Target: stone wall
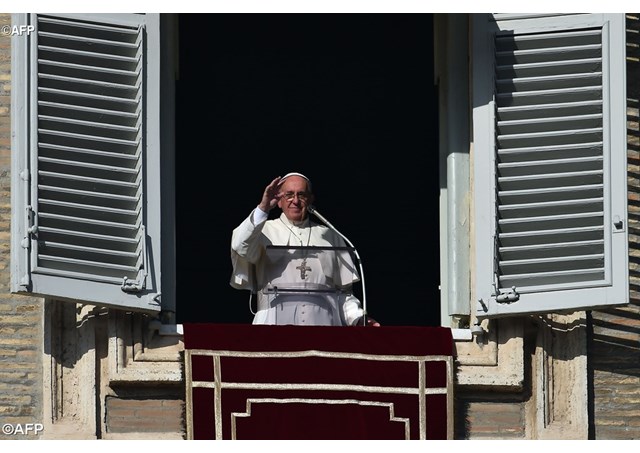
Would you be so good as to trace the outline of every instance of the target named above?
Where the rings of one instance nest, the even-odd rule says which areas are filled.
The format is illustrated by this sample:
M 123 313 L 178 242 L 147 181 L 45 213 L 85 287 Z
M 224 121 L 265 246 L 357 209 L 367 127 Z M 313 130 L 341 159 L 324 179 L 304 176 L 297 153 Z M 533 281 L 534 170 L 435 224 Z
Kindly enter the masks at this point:
M 179 433 L 184 431 L 184 401 L 179 399 L 166 399 L 161 397 L 144 399 L 136 398 L 126 398 L 106 397 L 106 424 L 108 433 Z
M 10 294 L 10 233 L 11 197 L 10 193 L 11 181 L 11 120 L 10 116 L 11 80 L 11 37 L 3 28 L 0 37 L 0 423 L 3 427 L 0 439 L 32 438 L 38 434 L 31 427 L 42 423 L 42 368 L 41 364 L 42 350 L 42 300 Z M 0 28 L 11 24 L 11 14 L 0 14 Z M 17 433 L 9 433 L 10 428 L 3 428 L 8 423 Z
M 627 126 L 628 140 L 628 212 L 630 275 L 630 302 L 629 306 L 602 311 L 595 311 L 591 314 L 592 334 L 590 343 L 589 366 L 592 382 L 591 437 L 597 439 L 640 439 L 640 129 L 639 124 L 640 100 L 640 22 L 638 14 L 627 14 L 627 94 L 628 116 Z

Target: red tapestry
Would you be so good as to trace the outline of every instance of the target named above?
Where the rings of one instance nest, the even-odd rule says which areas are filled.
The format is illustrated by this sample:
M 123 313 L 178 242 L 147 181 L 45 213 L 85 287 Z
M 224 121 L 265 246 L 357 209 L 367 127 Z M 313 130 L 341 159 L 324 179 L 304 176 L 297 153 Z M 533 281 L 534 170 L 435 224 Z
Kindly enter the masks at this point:
M 445 439 L 453 437 L 453 342 L 450 329 L 435 327 L 331 327 L 197 324 L 184 324 L 185 361 L 187 401 L 187 430 L 189 439 L 333 439 Z

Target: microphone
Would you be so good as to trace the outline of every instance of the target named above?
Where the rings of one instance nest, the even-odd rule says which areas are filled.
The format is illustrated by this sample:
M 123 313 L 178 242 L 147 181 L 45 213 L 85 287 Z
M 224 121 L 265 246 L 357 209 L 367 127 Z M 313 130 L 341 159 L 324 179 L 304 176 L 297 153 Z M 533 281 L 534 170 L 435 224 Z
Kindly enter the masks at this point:
M 367 327 L 367 315 L 366 294 L 364 273 L 362 265 L 362 261 L 357 250 L 351 241 L 336 228 L 321 214 L 317 210 L 314 205 L 307 205 L 307 211 L 316 217 L 324 224 L 340 236 L 353 250 L 359 269 L 363 295 L 362 305 L 363 311 L 363 325 Z

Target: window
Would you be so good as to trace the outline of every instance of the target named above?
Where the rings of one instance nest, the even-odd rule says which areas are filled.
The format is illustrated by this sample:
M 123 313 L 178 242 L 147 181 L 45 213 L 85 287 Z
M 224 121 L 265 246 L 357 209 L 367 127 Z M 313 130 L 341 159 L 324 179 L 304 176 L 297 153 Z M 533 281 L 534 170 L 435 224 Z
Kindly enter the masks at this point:
M 232 230 L 254 207 L 266 181 L 286 170 L 304 171 L 314 180 L 319 207 L 356 245 L 365 263 L 369 314 L 389 325 L 438 324 L 437 222 L 418 224 L 415 213 L 438 210 L 437 99 L 433 88 L 432 15 L 219 15 L 91 14 L 14 15 L 15 24 L 37 24 L 34 34 L 14 40 L 18 53 L 14 61 L 15 124 L 14 167 L 13 291 L 137 310 L 160 310 L 158 295 L 162 292 L 162 309 L 177 312 L 177 322 L 249 322 L 248 293 L 230 288 L 229 240 Z M 108 102 L 121 97 L 141 110 L 122 111 Z M 178 74 L 166 75 L 165 57 L 179 59 Z M 97 184 L 115 180 L 128 188 L 121 194 Z M 49 130 L 66 132 L 51 151 Z M 167 150 L 166 134 L 175 134 L 178 152 Z M 396 238 L 412 237 L 412 248 L 397 245 Z M 416 165 L 422 152 L 433 162 L 426 166 Z M 120 80 L 122 70 L 133 76 L 137 82 Z M 229 179 L 243 179 L 229 191 Z M 379 231 L 388 231 L 389 240 L 381 241 Z M 45 53 L 52 64 L 37 63 Z M 127 225 L 129 233 L 121 235 L 120 224 Z M 47 171 L 66 176 L 53 179 Z M 33 221 L 24 214 L 29 206 Z M 177 115 L 171 118 L 174 101 Z
M 628 301 L 628 271 L 626 209 L 626 133 L 624 15 L 588 14 L 559 16 L 480 14 L 474 16 L 473 57 L 473 93 L 475 218 L 476 256 L 475 271 L 477 316 L 496 316 L 521 313 L 561 311 L 622 304 Z
M 229 253 L 231 232 L 257 204 L 267 182 L 289 171 L 301 171 L 313 180 L 317 209 L 358 248 L 366 277 L 367 308 L 370 316 L 387 325 L 439 325 L 438 213 L 439 177 L 437 94 L 433 84 L 433 15 L 423 15 L 187 14 L 179 14 L 179 77 L 176 83 L 176 236 L 178 321 L 251 322 L 247 293 L 229 286 L 231 268 Z M 433 214 L 427 222 L 421 220 L 424 212 Z
M 168 34 L 162 36 L 159 14 L 15 14 L 14 23 L 35 26 L 31 35 L 14 37 L 12 122 L 14 133 L 12 148 L 12 291 L 146 311 L 160 311 L 161 285 L 166 289 L 165 306 L 175 304 L 175 263 L 173 238 L 174 154 L 163 134 L 173 134 L 173 121 L 158 103 L 173 104 L 173 91 L 161 87 L 165 71 L 160 58 L 176 44 Z M 628 302 L 627 254 L 624 17 L 620 14 L 536 15 L 474 14 L 472 18 L 473 186 L 475 238 L 474 293 L 478 317 L 580 309 Z M 326 143 L 317 144 L 318 150 L 334 149 L 364 196 L 357 198 L 359 206 L 367 202 L 368 187 L 385 178 L 357 158 L 373 146 L 388 151 L 411 128 L 426 124 L 437 132 L 435 115 L 403 122 L 394 138 L 383 135 L 391 123 L 371 129 L 358 122 L 354 136 L 352 120 L 369 118 L 365 115 L 310 115 L 296 93 L 294 106 L 306 115 L 270 117 L 257 137 L 267 157 L 269 138 L 275 151 L 296 157 L 295 170 L 306 164 L 306 155 L 295 153 L 306 135 L 283 146 L 282 138 L 309 127 L 303 120 L 325 117 Z M 380 75 L 370 77 L 371 89 L 381 98 L 366 111 L 382 123 L 394 95 L 382 96 L 376 87 L 387 79 L 400 94 L 406 74 L 391 71 L 398 65 L 422 61 L 413 50 L 394 60 L 395 50 L 407 44 L 385 38 L 388 50 Z M 188 87 L 184 83 L 175 101 L 187 103 L 185 122 L 203 124 L 202 131 L 212 129 L 209 120 L 235 121 L 219 112 L 220 101 L 198 107 L 199 96 L 184 97 Z M 218 288 L 229 290 L 227 256 L 220 265 L 189 260 L 187 279 L 178 275 L 182 298 L 195 299 L 194 270 L 220 275 Z M 414 176 L 404 179 L 419 182 L 424 169 L 408 164 L 427 142 L 406 141 L 404 160 L 394 155 L 385 159 L 387 174 Z M 372 234 L 353 243 L 373 243 L 366 255 L 368 276 L 380 272 L 370 283 L 384 283 L 391 269 Z M 228 250 L 228 235 L 246 209 L 234 199 L 217 224 L 220 250 Z M 426 313 L 438 311 L 434 298 L 414 293 L 402 297 L 387 283 L 397 298 L 410 299 Z M 207 61 L 203 82 L 220 80 L 222 60 Z M 187 31 L 198 34 L 213 18 L 188 22 Z M 401 315 L 378 290 L 381 311 Z M 411 21 L 414 31 L 431 26 L 431 15 Z M 199 149 L 202 141 L 189 131 L 184 149 Z M 425 272 L 418 256 L 431 252 L 409 254 L 414 263 L 403 267 Z M 192 181 L 193 170 L 178 166 L 178 181 Z M 401 230 L 413 224 L 411 215 L 406 226 L 400 225 L 398 216 L 382 226 Z M 214 149 L 216 165 L 236 155 Z M 361 47 L 375 38 L 373 34 L 353 46 L 373 52 L 384 47 Z M 275 25 L 261 16 L 246 18 L 260 27 Z M 361 18 L 363 30 L 377 29 L 373 18 Z M 348 210 L 354 226 L 367 225 L 355 211 Z M 294 20 L 289 31 L 310 39 Z M 362 57 L 359 68 L 365 70 L 377 59 Z M 205 188 L 209 166 L 198 165 Z M 255 180 L 264 173 L 264 165 L 248 174 Z M 353 21 L 343 24 L 346 35 L 353 36 Z M 329 164 L 316 170 L 324 175 L 333 171 Z M 402 23 L 384 18 L 386 26 L 398 27 Z M 335 143 L 336 130 L 349 139 Z M 232 298 L 216 289 L 216 299 Z M 258 44 L 247 41 L 249 56 Z M 265 47 L 265 56 L 282 47 Z M 191 234 L 200 252 L 202 239 Z M 333 62 L 320 46 L 317 54 Z M 394 199 L 375 205 L 398 205 Z M 394 324 L 411 324 L 400 316 Z M 406 200 L 408 213 L 416 201 Z M 339 58 L 352 61 L 346 50 Z M 368 311 L 377 315 L 375 301 Z M 246 188 L 247 203 L 254 191 Z M 423 93 L 420 100 L 433 101 Z

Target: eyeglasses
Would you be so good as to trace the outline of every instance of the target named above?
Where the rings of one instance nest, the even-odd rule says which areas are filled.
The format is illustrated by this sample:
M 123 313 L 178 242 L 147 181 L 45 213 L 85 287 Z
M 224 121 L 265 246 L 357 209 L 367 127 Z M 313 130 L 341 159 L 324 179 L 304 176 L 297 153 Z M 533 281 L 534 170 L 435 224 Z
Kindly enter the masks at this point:
M 287 201 L 292 201 L 297 196 L 299 200 L 303 201 L 307 201 L 311 195 L 307 192 L 286 192 L 281 196 Z

